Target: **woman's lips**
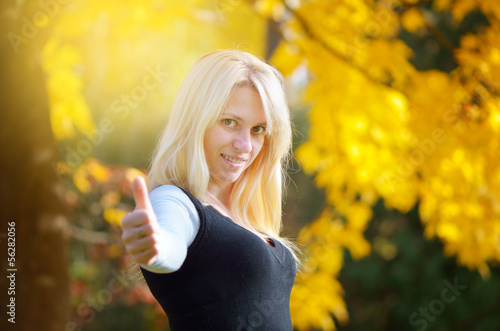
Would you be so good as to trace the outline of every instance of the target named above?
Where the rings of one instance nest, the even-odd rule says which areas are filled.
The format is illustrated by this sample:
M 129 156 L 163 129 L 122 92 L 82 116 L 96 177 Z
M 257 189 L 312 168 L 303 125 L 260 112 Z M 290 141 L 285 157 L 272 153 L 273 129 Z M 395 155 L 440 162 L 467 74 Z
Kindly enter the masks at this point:
M 246 160 L 246 159 L 239 158 L 237 157 L 233 157 L 223 154 L 221 154 L 222 157 L 232 165 L 239 166 L 243 164 Z

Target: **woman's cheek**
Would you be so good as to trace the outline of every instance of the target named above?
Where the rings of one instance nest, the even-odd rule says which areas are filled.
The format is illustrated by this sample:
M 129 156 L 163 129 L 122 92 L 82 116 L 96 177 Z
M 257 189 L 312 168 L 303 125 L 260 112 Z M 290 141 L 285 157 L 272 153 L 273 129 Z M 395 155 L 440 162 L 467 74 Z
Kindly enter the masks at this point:
M 255 157 L 259 154 L 263 147 L 264 143 L 264 138 L 262 138 L 257 141 L 253 148 L 253 157 L 255 160 Z

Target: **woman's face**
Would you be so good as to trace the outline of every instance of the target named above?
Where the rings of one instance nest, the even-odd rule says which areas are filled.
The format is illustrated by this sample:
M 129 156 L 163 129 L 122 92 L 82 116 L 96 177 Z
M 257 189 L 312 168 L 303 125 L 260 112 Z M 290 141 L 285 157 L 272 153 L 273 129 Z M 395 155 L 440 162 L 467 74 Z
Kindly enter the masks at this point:
M 262 148 L 264 143 L 266 126 L 266 119 L 265 114 L 259 94 L 253 87 L 239 87 L 235 91 L 223 113 L 220 121 L 208 129 L 204 138 L 204 147 L 206 159 L 209 167 L 211 176 L 210 183 L 223 187 L 232 184 L 237 180 L 244 170 L 250 166 Z

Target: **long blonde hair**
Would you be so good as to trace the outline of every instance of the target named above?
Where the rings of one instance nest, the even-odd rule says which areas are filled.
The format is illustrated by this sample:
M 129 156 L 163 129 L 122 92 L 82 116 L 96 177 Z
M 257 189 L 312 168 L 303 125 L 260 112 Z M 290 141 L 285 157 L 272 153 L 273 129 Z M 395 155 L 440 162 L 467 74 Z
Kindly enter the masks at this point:
M 230 198 L 231 208 L 235 222 L 264 238 L 268 237 L 278 240 L 290 248 L 299 263 L 294 244 L 280 235 L 282 228 L 282 201 L 287 168 L 291 153 L 292 135 L 290 115 L 285 95 L 283 75 L 277 70 L 249 53 L 237 50 L 217 50 L 204 55 L 193 65 L 181 85 L 175 99 L 168 123 L 159 139 L 153 155 L 150 169 L 147 180 L 150 191 L 158 186 L 168 184 L 180 187 L 188 191 L 201 201 L 204 199 L 210 179 L 210 175 L 203 147 L 204 136 L 207 129 L 219 121 L 225 107 L 235 89 L 241 86 L 251 86 L 259 93 L 266 116 L 266 135 L 264 145 L 253 163 L 246 169 L 235 183 Z

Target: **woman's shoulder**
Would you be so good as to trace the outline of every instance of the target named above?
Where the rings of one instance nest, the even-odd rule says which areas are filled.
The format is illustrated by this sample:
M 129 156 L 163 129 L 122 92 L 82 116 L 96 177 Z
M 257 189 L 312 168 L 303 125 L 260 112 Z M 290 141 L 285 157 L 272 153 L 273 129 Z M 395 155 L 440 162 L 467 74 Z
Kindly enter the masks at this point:
M 180 188 L 174 185 L 160 185 L 152 190 L 149 194 L 150 199 L 153 204 L 157 203 L 168 202 L 172 202 L 183 205 L 185 207 L 195 209 L 195 207 L 193 203 L 186 193 Z
M 185 195 L 181 188 L 178 187 L 174 185 L 170 185 L 168 184 L 166 185 L 162 185 L 158 186 L 149 192 L 150 197 L 151 196 L 178 196 Z

